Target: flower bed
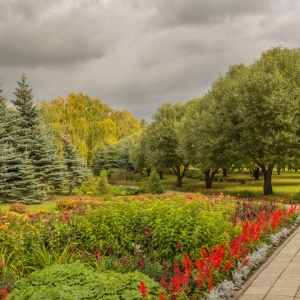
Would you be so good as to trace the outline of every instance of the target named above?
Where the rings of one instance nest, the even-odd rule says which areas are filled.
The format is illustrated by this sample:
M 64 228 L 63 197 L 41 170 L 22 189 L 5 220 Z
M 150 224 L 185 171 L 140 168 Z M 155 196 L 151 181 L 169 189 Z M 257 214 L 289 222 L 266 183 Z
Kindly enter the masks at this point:
M 0 212 L 0 278 L 0 290 L 5 288 L 9 291 L 14 288 L 14 284 L 19 278 L 28 276 L 32 271 L 59 264 L 67 264 L 80 261 L 87 266 L 92 266 L 103 272 L 111 270 L 118 273 L 125 273 L 139 271 L 159 282 L 164 290 L 159 299 L 190 299 L 202 297 L 220 283 L 231 278 L 236 268 L 247 266 L 250 262 L 249 253 L 267 241 L 270 234 L 278 232 L 297 216 L 297 209 L 294 205 L 288 209 L 281 205 L 263 200 L 257 201 L 250 199 L 237 199 L 223 196 L 213 197 L 204 197 L 192 194 L 170 194 L 159 196 L 146 196 L 115 198 L 111 201 L 97 200 L 59 202 L 57 211 L 52 213 L 41 211 L 35 214 L 21 214 L 13 212 Z M 145 297 L 151 297 L 143 280 L 137 287 Z

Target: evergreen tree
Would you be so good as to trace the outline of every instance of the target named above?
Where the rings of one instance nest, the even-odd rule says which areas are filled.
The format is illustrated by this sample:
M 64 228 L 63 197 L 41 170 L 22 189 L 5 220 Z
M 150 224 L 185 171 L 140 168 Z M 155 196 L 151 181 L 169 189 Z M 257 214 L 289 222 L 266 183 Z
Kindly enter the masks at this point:
M 66 175 L 64 165 L 59 161 L 61 160 L 57 154 L 57 148 L 50 130 L 45 125 L 41 116 L 42 112 L 39 113 L 33 103 L 33 97 L 32 90 L 26 82 L 26 77 L 23 73 L 15 92 L 16 99 L 11 102 L 15 105 L 16 111 L 6 108 L 4 98 L 0 98 L 1 115 L 0 128 L 0 148 L 12 146 L 19 154 L 16 158 L 17 169 L 21 172 L 15 180 L 19 191 L 19 199 L 24 191 L 24 201 L 29 202 L 39 201 L 43 199 L 46 191 L 52 189 L 63 189 Z M 25 188 L 30 180 L 36 181 L 34 187 L 28 186 L 28 192 Z M 12 171 L 10 166 L 6 166 L 7 172 L 11 170 L 12 174 L 16 174 L 16 168 Z M 2 167 L 4 168 L 5 157 L 2 157 Z M 12 165 L 11 157 L 5 158 Z M 8 183 L 4 177 L 2 181 Z M 11 190 L 8 186 L 6 189 Z M 8 143 L 9 145 L 3 146 Z
M 72 191 L 76 186 L 80 186 L 82 182 L 86 177 L 87 179 L 87 173 L 85 169 L 83 167 L 83 162 L 81 161 L 75 148 L 67 137 L 62 137 L 64 152 L 64 162 L 66 167 L 67 177 L 67 183 L 70 196 L 72 192 Z
M 6 107 L 6 100 L 4 96 L 2 94 L 3 91 L 1 87 L 1 83 L 0 86 L 0 114 Z
M 119 140 L 116 144 L 114 144 L 116 151 L 116 155 L 115 160 L 118 168 L 126 169 L 129 170 L 129 171 L 134 169 L 132 164 L 131 164 L 129 156 L 129 152 L 131 145 L 130 140 L 127 138 Z
M 12 198 L 17 195 L 17 192 L 15 184 L 20 178 L 19 170 L 21 162 L 21 157 L 15 150 L 14 145 L 14 132 L 16 131 L 16 127 L 14 121 L 14 117 L 15 115 L 13 111 L 7 108 L 6 103 L 6 98 L 2 94 L 2 90 L 0 85 L 0 201 L 3 202 L 12 201 Z
M 22 154 L 26 149 L 30 152 L 35 137 L 33 133 L 35 129 L 38 124 L 38 116 L 36 108 L 33 104 L 33 97 L 32 90 L 27 83 L 25 74 L 22 74 L 21 81 L 17 81 L 18 85 L 14 94 L 16 97 L 16 99 L 11 101 L 14 105 L 17 111 L 17 117 L 15 120 L 18 127 L 18 131 L 16 132 L 17 138 L 17 147 Z
M 109 190 L 109 186 L 107 178 L 107 175 L 105 170 L 102 170 L 100 174 L 99 180 L 98 182 L 98 186 L 100 195 L 104 195 L 108 194 Z
M 22 161 L 20 154 L 16 152 L 13 146 L 8 143 L 3 143 L 5 144 L 0 144 L 0 202 L 13 202 L 15 198 L 19 196 L 19 191 L 17 187 L 17 182 L 20 181 L 20 168 Z
M 35 170 L 35 172 L 38 176 L 47 189 L 56 190 L 62 190 L 66 184 L 66 168 L 63 163 L 61 158 L 57 153 L 57 147 L 52 134 L 50 130 L 46 124 L 41 119 L 39 124 L 34 131 L 35 143 L 32 147 L 31 152 L 31 157 Z
M 1 84 L 0 86 L 0 145 L 4 143 L 11 142 L 12 142 L 16 139 L 14 139 L 14 134 L 16 130 L 15 118 L 15 114 L 12 110 L 8 109 L 6 103 L 6 99 L 2 94 Z
M 25 150 L 22 162 L 20 168 L 20 180 L 15 183 L 17 192 L 19 196 L 17 200 L 26 204 L 33 203 L 39 203 L 45 199 L 45 191 L 44 193 L 45 188 L 43 184 L 41 184 L 34 172 L 34 167 L 32 161 L 29 157 L 29 151 Z
M 117 168 L 118 166 L 116 160 L 116 149 L 115 145 L 109 144 L 102 144 L 98 149 L 95 155 L 91 166 L 93 174 L 96 176 L 99 176 L 102 170 L 107 170 L 111 168 Z
M 155 194 L 160 194 L 164 193 L 164 189 L 162 188 L 159 176 L 155 170 L 153 170 L 150 175 L 147 186 L 146 190 L 148 193 Z

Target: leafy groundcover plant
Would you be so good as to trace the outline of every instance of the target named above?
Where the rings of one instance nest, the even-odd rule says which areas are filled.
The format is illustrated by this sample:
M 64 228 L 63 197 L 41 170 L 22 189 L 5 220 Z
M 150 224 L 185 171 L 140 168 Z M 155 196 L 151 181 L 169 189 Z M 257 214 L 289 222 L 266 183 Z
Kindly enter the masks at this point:
M 81 299 L 89 299 L 94 300 L 99 299 L 108 300 L 119 299 L 134 300 L 143 299 L 140 289 L 141 280 L 147 287 L 147 291 L 153 295 L 159 295 L 163 290 L 161 285 L 138 271 L 122 274 L 112 271 L 102 272 L 86 267 L 82 264 L 78 263 L 72 263 L 74 264 L 57 265 L 45 268 L 43 270 L 32 273 L 27 278 L 21 279 L 16 282 L 14 291 L 9 296 L 9 300 L 23 300 L 27 299 L 38 300 L 45 299 L 49 300 L 60 299 L 68 300 Z

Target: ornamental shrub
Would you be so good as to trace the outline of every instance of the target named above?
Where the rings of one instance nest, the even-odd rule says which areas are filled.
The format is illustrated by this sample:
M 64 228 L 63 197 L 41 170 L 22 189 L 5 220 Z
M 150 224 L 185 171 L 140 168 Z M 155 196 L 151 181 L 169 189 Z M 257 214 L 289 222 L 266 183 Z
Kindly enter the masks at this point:
M 146 192 L 150 193 L 151 194 L 160 194 L 164 193 L 164 189 L 162 188 L 159 176 L 155 170 L 153 171 L 152 171 L 148 180 L 147 189 L 146 187 Z
M 15 203 L 14 203 L 10 205 L 9 210 L 10 211 L 20 213 L 25 213 L 27 210 L 27 206 L 25 204 L 21 203 L 17 203 L 19 202 Z

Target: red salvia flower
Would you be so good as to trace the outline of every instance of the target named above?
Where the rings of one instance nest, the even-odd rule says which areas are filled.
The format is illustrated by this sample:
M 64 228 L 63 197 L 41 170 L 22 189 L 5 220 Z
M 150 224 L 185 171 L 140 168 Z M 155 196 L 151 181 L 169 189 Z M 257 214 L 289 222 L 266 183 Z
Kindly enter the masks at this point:
M 158 299 L 161 300 L 165 300 L 164 293 L 163 291 L 159 296 Z
M 213 288 L 213 279 L 211 276 L 208 280 L 208 289 L 210 292 Z
M 166 280 L 162 278 L 160 281 L 160 285 L 161 284 L 165 287 L 163 288 L 169 289 L 169 284 L 165 281 Z
M 147 295 L 147 290 L 146 285 L 144 281 L 140 281 L 140 292 L 143 297 L 146 297 Z
M 234 262 L 229 261 L 231 262 L 229 262 L 223 267 L 222 272 L 224 272 L 224 273 L 229 269 L 232 267 L 233 263 Z
M 8 299 L 8 295 L 7 288 L 4 288 L 1 292 L 0 290 L 0 295 L 2 295 L 2 300 L 7 300 Z

